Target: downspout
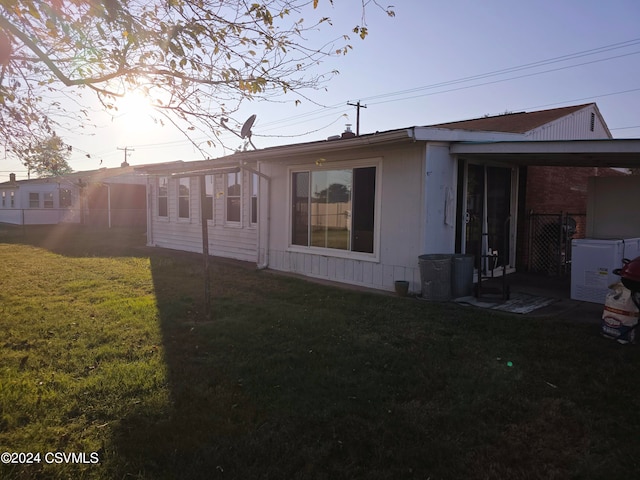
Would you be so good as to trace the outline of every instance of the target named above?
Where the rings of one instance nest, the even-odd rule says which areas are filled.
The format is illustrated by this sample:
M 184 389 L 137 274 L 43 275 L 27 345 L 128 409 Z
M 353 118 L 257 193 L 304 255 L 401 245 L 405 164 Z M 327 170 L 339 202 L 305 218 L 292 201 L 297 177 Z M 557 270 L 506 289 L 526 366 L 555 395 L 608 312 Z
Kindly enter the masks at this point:
M 108 203 L 107 207 L 108 221 L 108 227 L 110 230 L 112 226 L 111 217 L 111 193 L 110 184 L 106 183 L 105 184 L 107 187 L 107 197 Z
M 266 231 L 265 252 L 264 261 L 257 264 L 257 269 L 261 270 L 268 268 L 269 264 L 270 227 L 270 184 L 271 178 L 260 171 L 260 163 L 258 162 L 256 170 L 240 163 L 239 165 L 240 169 L 245 170 L 251 173 L 258 175 L 259 179 L 261 178 L 267 181 L 266 190 Z M 258 228 L 257 251 L 257 260 L 259 260 L 261 243 L 261 228 L 262 224 L 261 220 L 262 206 L 262 182 L 258 181 Z
M 264 268 L 267 268 L 269 265 L 270 239 L 271 224 L 270 211 L 270 206 L 271 202 L 270 193 L 271 189 L 270 187 L 271 177 L 267 181 L 267 193 L 266 197 L 267 199 L 266 210 L 267 216 L 266 235 L 265 258 Z
M 147 176 L 146 188 L 147 192 L 147 246 L 153 246 L 153 219 L 152 200 L 152 196 L 151 177 Z
M 258 269 L 261 270 L 265 269 L 269 267 L 270 230 L 271 225 L 270 216 L 270 183 L 271 179 L 269 176 L 265 176 L 266 184 L 266 228 L 265 251 L 263 263 L 258 265 Z M 261 214 L 261 203 L 259 200 L 258 205 L 258 237 L 260 240 L 261 234 L 261 226 L 260 222 Z M 262 187 L 261 189 L 262 182 L 259 182 L 258 187 L 258 198 L 262 199 Z M 259 240 L 258 251 L 261 245 Z
M 258 175 L 258 178 L 257 192 L 254 193 L 257 195 L 256 209 L 257 207 L 257 242 L 256 263 L 258 269 L 263 269 L 267 267 L 263 266 L 266 262 L 266 255 L 265 260 L 261 265 L 260 260 L 261 234 L 261 228 L 260 215 L 261 211 L 260 204 L 261 204 L 260 200 L 262 188 L 261 187 L 261 179 Z M 260 164 L 258 161 L 257 166 L 257 170 L 260 171 Z M 253 177 L 251 180 L 251 184 L 253 184 Z
M 259 260 L 260 251 L 262 244 L 261 237 L 262 239 L 262 205 L 263 191 L 261 178 L 262 179 L 266 180 L 266 203 L 265 207 L 266 217 L 266 237 L 264 247 L 264 257 L 263 262 L 258 264 L 257 269 L 262 270 L 268 268 L 269 264 L 270 227 L 271 226 L 270 217 L 270 177 L 261 172 L 261 163 L 258 162 L 257 167 L 257 172 L 259 176 L 258 187 L 258 200 L 257 204 L 258 210 L 258 242 L 257 247 Z

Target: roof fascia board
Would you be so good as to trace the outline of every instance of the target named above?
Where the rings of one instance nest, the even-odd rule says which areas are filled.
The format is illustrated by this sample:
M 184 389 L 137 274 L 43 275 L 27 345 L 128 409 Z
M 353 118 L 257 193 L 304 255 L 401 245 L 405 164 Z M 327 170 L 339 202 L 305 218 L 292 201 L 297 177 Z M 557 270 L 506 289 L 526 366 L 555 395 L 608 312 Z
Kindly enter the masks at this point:
M 468 141 L 472 142 L 497 141 L 514 141 L 520 139 L 525 139 L 524 134 L 473 130 L 440 128 L 430 127 L 415 127 L 415 140 L 420 141 L 434 141 L 455 142 Z
M 497 142 L 483 143 L 456 143 L 450 146 L 451 154 L 516 154 L 520 153 L 524 154 L 531 153 L 537 154 L 572 153 L 584 154 L 595 153 L 636 153 L 640 154 L 640 139 L 603 139 L 601 140 L 572 140 L 538 141 Z
M 613 136 L 607 124 L 598 107 L 596 103 L 593 103 L 593 108 L 599 120 L 607 133 L 608 137 L 613 140 Z
M 170 175 L 175 173 L 184 174 L 191 172 L 238 166 L 242 168 L 251 163 L 264 162 L 275 162 L 308 155 L 320 154 L 325 155 L 329 153 L 345 152 L 372 145 L 391 144 L 401 142 L 415 142 L 412 128 L 408 128 L 346 139 L 322 141 L 318 142 L 270 147 L 264 149 L 240 152 L 213 159 L 189 162 L 185 161 L 178 164 L 153 164 L 136 169 L 149 175 L 162 176 Z
M 237 158 L 254 161 L 267 161 L 276 159 L 284 159 L 306 155 L 322 153 L 323 154 L 354 150 L 359 148 L 373 145 L 390 144 L 404 141 L 411 142 L 415 141 L 413 132 L 413 128 L 403 129 L 344 139 L 329 140 L 313 143 L 287 145 L 246 152 L 240 152 L 224 158 Z

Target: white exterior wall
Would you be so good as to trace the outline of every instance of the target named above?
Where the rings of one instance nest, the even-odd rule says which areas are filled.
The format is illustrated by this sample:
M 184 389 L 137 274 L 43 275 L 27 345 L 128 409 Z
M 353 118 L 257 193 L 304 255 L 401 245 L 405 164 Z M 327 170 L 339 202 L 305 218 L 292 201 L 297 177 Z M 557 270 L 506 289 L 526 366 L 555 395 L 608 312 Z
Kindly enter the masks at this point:
M 189 218 L 178 218 L 178 179 L 169 178 L 168 197 L 168 217 L 158 217 L 157 181 L 156 177 L 148 177 L 148 245 L 153 246 L 202 253 L 202 234 L 200 202 L 200 186 L 198 177 L 190 177 L 190 201 Z M 214 220 L 208 220 L 209 254 L 218 256 L 253 262 L 257 261 L 257 227 L 250 224 L 250 175 L 246 173 L 242 174 L 241 224 L 226 224 L 224 220 L 225 210 L 225 195 L 216 198 L 215 192 L 224 192 L 225 177 L 216 174 L 214 192 Z
M 425 219 L 423 235 L 423 253 L 427 254 L 454 253 L 455 245 L 456 205 L 457 193 L 456 189 L 457 181 L 457 161 L 449 154 L 449 144 L 437 144 L 431 143 L 427 145 L 427 150 L 423 172 L 425 197 L 424 199 Z
M 640 237 L 640 218 L 638 214 L 638 205 L 640 205 L 640 176 L 636 175 L 621 177 L 590 177 L 588 184 L 587 222 L 586 235 L 589 238 L 605 239 L 612 238 L 635 238 Z
M 599 112 L 593 104 L 573 113 L 535 129 L 526 133 L 526 140 L 575 140 L 604 139 L 611 138 L 610 133 Z M 594 130 L 591 132 L 591 114 L 594 113 Z
M 5 193 L 5 206 L 0 205 L 0 223 L 5 223 L 21 225 L 45 225 L 66 222 L 78 223 L 80 219 L 78 204 L 78 189 L 64 184 L 53 183 L 25 183 L 12 189 L 2 189 Z M 71 190 L 74 203 L 73 208 L 61 208 L 59 201 L 59 188 L 67 188 Z M 39 207 L 30 207 L 30 193 L 37 193 L 39 197 Z M 45 194 L 53 193 L 53 205 L 50 209 L 44 207 Z M 10 206 L 9 194 L 14 191 L 14 207 Z
M 340 250 L 320 249 L 309 247 L 291 246 L 290 236 L 291 212 L 291 193 L 290 180 L 292 168 L 301 167 L 316 168 L 317 157 L 309 157 L 282 163 L 263 163 L 260 170 L 270 177 L 270 218 L 268 248 L 266 240 L 262 241 L 261 249 L 268 249 L 268 265 L 271 269 L 296 273 L 317 278 L 386 290 L 393 290 L 395 280 L 407 280 L 411 282 L 410 289 L 418 292 L 420 288 L 420 278 L 418 266 L 418 256 L 422 253 L 421 242 L 421 220 L 423 212 L 422 177 L 424 161 L 422 142 L 395 148 L 373 148 L 360 150 L 357 157 L 341 154 L 324 159 L 323 167 L 348 168 L 365 164 L 369 161 L 377 164 L 376 236 L 374 242 L 374 254 L 370 255 Z M 267 214 L 266 209 L 262 209 L 260 219 L 265 222 Z M 260 198 L 265 206 L 266 194 Z M 267 234 L 263 223 L 263 236 Z

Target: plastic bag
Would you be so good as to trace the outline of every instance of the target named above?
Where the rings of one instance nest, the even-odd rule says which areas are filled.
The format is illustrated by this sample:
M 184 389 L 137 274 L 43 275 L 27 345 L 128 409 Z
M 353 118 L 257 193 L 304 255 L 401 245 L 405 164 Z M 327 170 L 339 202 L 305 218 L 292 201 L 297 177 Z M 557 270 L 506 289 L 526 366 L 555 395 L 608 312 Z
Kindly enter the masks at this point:
M 601 323 L 601 332 L 605 337 L 614 339 L 623 344 L 635 342 L 639 316 L 638 308 L 635 304 L 632 298 L 632 292 L 622 285 L 622 283 L 617 283 L 610 286 L 606 297 L 604 310 Z

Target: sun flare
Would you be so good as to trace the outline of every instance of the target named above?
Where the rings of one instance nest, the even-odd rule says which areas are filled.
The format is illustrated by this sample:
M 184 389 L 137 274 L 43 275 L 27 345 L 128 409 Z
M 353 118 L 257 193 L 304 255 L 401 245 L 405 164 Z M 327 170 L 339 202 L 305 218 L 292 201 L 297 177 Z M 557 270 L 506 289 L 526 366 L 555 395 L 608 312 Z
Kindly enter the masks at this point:
M 140 91 L 128 91 L 124 96 L 117 101 L 118 117 L 123 123 L 125 129 L 130 132 L 142 132 L 150 130 L 156 126 L 154 119 L 156 113 L 149 98 Z

